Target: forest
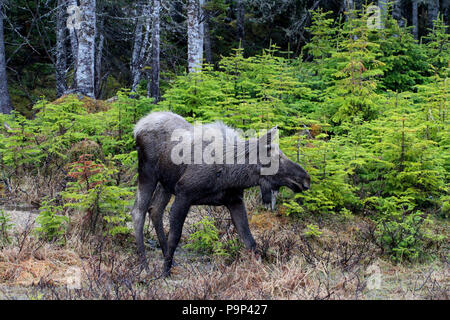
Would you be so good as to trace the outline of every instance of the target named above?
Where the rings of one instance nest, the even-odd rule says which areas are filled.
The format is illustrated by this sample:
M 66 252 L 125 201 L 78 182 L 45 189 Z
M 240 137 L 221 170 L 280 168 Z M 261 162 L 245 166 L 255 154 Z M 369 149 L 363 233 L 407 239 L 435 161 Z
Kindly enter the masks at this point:
M 32 0 L 0 0 L 0 299 L 53 300 L 67 299 L 172 300 L 256 299 L 261 300 L 362 300 L 419 299 L 448 300 L 450 288 L 449 216 L 450 132 L 448 108 L 450 61 L 449 0 L 173 0 Z M 138 153 L 133 129 L 140 119 L 154 111 L 170 111 L 195 124 L 219 121 L 236 130 L 265 130 L 278 127 L 279 146 L 286 156 L 306 170 L 311 178 L 309 190 L 297 193 L 286 187 L 280 188 L 274 209 L 264 206 L 259 186 L 246 189 L 244 195 L 250 229 L 256 241 L 256 252 L 245 247 L 226 207 L 208 205 L 192 206 L 186 219 L 170 277 L 162 276 L 164 257 L 150 218 L 145 222 L 144 233 L 148 270 L 141 269 L 131 213 L 138 189 Z M 168 232 L 173 198 L 165 211 L 163 225 Z

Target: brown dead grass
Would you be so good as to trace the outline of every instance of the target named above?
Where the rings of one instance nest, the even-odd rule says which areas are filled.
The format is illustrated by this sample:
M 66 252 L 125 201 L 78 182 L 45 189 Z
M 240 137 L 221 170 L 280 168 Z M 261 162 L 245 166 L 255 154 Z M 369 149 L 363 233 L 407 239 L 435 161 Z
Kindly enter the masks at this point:
M 69 96 L 70 97 L 78 97 L 76 98 L 83 102 L 84 107 L 86 108 L 89 113 L 94 113 L 102 111 L 106 111 L 111 108 L 110 107 L 111 102 L 104 100 L 96 100 L 86 96 L 70 95 L 64 95 L 50 103 L 57 105 L 58 105 L 62 103 L 65 103 Z
M 132 236 L 118 242 L 102 235 L 84 235 L 80 214 L 72 218 L 65 246 L 43 242 L 33 237 L 31 233 L 16 236 L 13 244 L 0 250 L 0 285 L 37 290 L 44 299 L 271 299 L 447 299 L 450 283 L 448 262 L 439 260 L 427 264 L 407 265 L 397 265 L 383 258 L 377 248 L 364 233 L 372 227 L 363 217 L 345 221 L 310 217 L 299 220 L 262 210 L 256 201 L 251 204 L 253 211 L 249 213 L 251 229 L 258 244 L 258 254 L 253 254 L 242 248 L 234 259 L 188 253 L 183 247 L 192 224 L 206 215 L 213 216 L 224 237 L 235 236 L 227 211 L 206 206 L 193 208 L 184 230 L 184 236 L 175 256 L 176 265 L 170 278 L 161 278 L 163 258 L 159 248 L 147 248 L 150 265 L 150 273 L 140 272 Z M 78 267 L 82 273 L 82 288 L 77 291 L 66 289 L 66 271 L 72 267 Z M 323 233 L 319 238 L 304 237 L 304 229 L 308 223 L 316 223 Z M 376 270 L 380 270 L 381 280 L 380 288 L 373 289 L 366 286 Z M 147 235 L 155 239 L 154 231 L 150 229 Z
M 46 279 L 57 286 L 65 283 L 65 274 L 70 267 L 81 266 L 81 261 L 78 255 L 75 251 L 53 244 L 44 243 L 33 239 L 28 235 L 29 239 L 21 247 L 12 246 L 7 248 L 3 248 L 0 252 L 0 284 L 4 284 L 16 286 L 29 286 L 38 284 L 42 279 Z
M 249 223 L 252 230 L 256 229 L 260 232 L 262 232 L 270 230 L 274 231 L 278 230 L 283 226 L 285 226 L 289 224 L 287 217 L 279 216 L 272 212 L 261 212 L 263 213 L 253 214 L 251 217 Z

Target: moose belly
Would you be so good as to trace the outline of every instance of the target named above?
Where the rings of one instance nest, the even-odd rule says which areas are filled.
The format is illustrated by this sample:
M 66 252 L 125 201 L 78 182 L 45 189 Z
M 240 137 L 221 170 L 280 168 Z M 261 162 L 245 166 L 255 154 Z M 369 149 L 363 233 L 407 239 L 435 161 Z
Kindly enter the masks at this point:
M 241 190 L 237 190 L 233 189 L 234 190 L 226 190 L 215 193 L 208 194 L 204 196 L 201 198 L 194 200 L 192 204 L 195 205 L 212 205 L 216 206 L 225 205 L 225 204 L 230 203 L 233 198 L 239 197 L 242 192 Z

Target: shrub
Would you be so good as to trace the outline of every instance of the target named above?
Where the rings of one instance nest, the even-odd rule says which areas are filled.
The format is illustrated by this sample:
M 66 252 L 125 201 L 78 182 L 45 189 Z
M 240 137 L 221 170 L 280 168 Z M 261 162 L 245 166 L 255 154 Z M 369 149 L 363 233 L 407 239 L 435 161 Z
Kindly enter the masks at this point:
M 0 244 L 3 246 L 10 243 L 9 234 L 11 230 L 14 225 L 11 221 L 11 219 L 10 215 L 4 212 L 4 210 L 0 209 Z
M 133 194 L 128 188 L 119 186 L 113 184 L 112 177 L 116 170 L 108 168 L 103 164 L 90 160 L 91 155 L 82 155 L 79 160 L 71 164 L 68 176 L 75 180 L 68 183 L 65 190 L 61 192 L 62 196 L 65 201 L 64 207 L 75 209 L 86 213 L 84 220 L 88 222 L 92 233 L 96 231 L 98 221 L 105 221 L 106 225 L 107 233 L 113 236 L 120 234 L 128 234 L 130 231 L 126 224 L 130 219 L 128 212 L 128 206 L 130 202 L 130 198 Z
M 40 208 L 40 212 L 35 221 L 40 225 L 34 229 L 38 236 L 48 241 L 53 241 L 57 240 L 62 243 L 64 242 L 64 238 L 69 220 L 70 219 L 62 214 L 63 210 L 63 206 L 54 205 L 55 199 L 48 200 L 43 200 Z
M 237 239 L 230 239 L 225 242 L 221 242 L 218 231 L 214 223 L 214 219 L 209 217 L 204 217 L 198 222 L 194 224 L 194 232 L 190 235 L 188 239 L 190 243 L 186 244 L 184 247 L 201 253 L 212 254 L 218 256 L 224 256 L 226 257 L 235 256 L 237 251 L 242 247 Z
M 320 238 L 323 232 L 320 231 L 319 226 L 318 226 L 314 224 L 308 224 L 306 227 L 306 231 L 304 232 L 305 236 L 313 238 Z
M 407 198 L 400 198 L 392 197 L 380 200 L 379 210 L 383 213 L 378 222 L 375 234 L 379 246 L 396 261 L 400 262 L 406 260 L 412 261 L 424 256 L 424 245 L 426 240 L 437 242 L 443 241 L 446 237 L 442 235 L 436 235 L 427 228 L 433 222 L 421 211 L 413 211 L 415 205 Z

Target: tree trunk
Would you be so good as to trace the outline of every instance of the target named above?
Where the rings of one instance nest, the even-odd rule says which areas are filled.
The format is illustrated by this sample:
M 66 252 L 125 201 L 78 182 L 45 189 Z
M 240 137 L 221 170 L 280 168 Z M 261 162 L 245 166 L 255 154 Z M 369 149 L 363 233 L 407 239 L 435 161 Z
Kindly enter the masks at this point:
M 433 28 L 434 22 L 437 19 L 439 11 L 439 0 L 430 0 L 428 3 L 428 26 L 429 28 Z
M 412 0 L 412 23 L 414 28 L 413 29 L 413 34 L 415 39 L 418 39 L 418 0 Z
M 95 60 L 95 96 L 98 100 L 100 93 L 100 83 L 102 79 L 103 74 L 102 73 L 103 50 L 103 48 L 105 44 L 105 37 L 102 32 L 98 41 L 97 52 L 97 56 Z
M 79 28 L 74 24 L 82 17 L 77 16 L 80 12 L 74 8 L 79 8 L 78 5 L 77 0 L 68 0 L 68 7 L 67 11 L 69 15 L 69 20 L 71 24 L 68 23 L 69 34 L 71 47 L 71 55 L 73 67 L 73 76 L 72 89 L 76 88 L 77 81 L 76 78 L 77 69 L 78 53 L 78 36 Z
M 345 20 L 347 21 L 352 20 L 353 16 L 354 5 L 354 1 L 352 0 L 343 0 L 341 6 L 341 11 L 343 11 Z
M 206 10 L 204 10 L 205 17 L 204 20 L 204 42 L 205 58 L 205 62 L 209 64 L 213 64 L 212 51 L 211 37 L 210 26 L 210 13 Z
M 95 98 L 95 51 L 96 25 L 96 0 L 80 0 L 81 23 L 81 27 L 78 31 L 79 34 L 78 39 L 77 73 L 76 75 L 77 81 L 76 91 L 91 98 Z
M 344 0 L 343 2 L 344 10 L 346 13 L 346 17 L 348 17 L 348 15 L 350 12 L 350 11 L 354 9 L 354 5 L 353 0 Z
M 102 62 L 103 56 L 104 40 L 105 40 L 103 32 L 104 21 L 104 17 L 101 22 L 99 34 L 99 38 L 97 48 L 96 54 L 95 71 L 95 97 L 99 99 L 102 74 Z
M 236 14 L 237 21 L 236 22 L 236 31 L 237 43 L 238 41 L 240 47 L 244 48 L 245 25 L 245 7 L 242 0 L 238 0 L 240 1 L 237 1 Z
M 201 31 L 200 18 L 199 0 L 188 0 L 187 14 L 188 20 L 188 69 L 189 73 L 201 71 L 203 55 L 203 35 Z
M 405 21 L 402 15 L 402 11 L 401 0 L 396 0 L 393 2 L 392 15 L 393 17 L 397 22 L 400 27 L 402 27 L 405 25 Z
M 4 14 L 3 5 L 4 1 L 0 0 L 0 113 L 9 114 L 12 110 L 12 105 L 8 89 L 8 84 L 7 80 L 6 67 L 5 48 L 4 39 L 4 33 L 3 22 Z
M 143 15 L 145 10 L 144 10 L 142 2 L 139 3 L 142 5 L 142 10 L 137 10 L 137 15 L 142 16 L 137 19 L 137 23 L 136 25 L 134 42 L 131 60 L 131 76 L 132 82 L 131 91 L 136 92 L 139 83 L 141 78 L 141 69 L 142 69 L 140 57 L 141 52 L 143 44 L 143 39 L 142 34 L 143 36 L 144 20 Z
M 160 0 L 154 0 L 153 4 L 152 23 L 152 76 L 151 91 L 151 95 L 154 99 L 154 103 L 157 103 L 159 101 L 160 93 L 160 89 L 159 85 L 160 79 L 160 16 L 161 4 Z
M 66 22 L 64 18 L 65 10 L 66 8 L 64 0 L 58 0 L 56 27 L 56 81 L 57 97 L 61 96 L 65 93 L 67 89 L 66 78 L 66 70 L 67 66 L 65 41 L 66 35 Z

